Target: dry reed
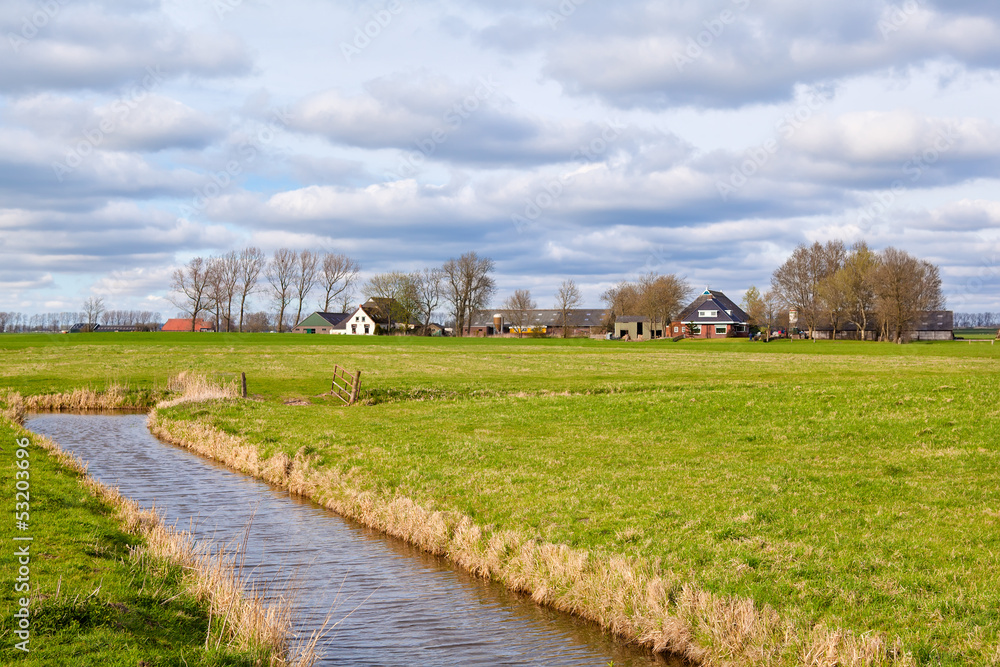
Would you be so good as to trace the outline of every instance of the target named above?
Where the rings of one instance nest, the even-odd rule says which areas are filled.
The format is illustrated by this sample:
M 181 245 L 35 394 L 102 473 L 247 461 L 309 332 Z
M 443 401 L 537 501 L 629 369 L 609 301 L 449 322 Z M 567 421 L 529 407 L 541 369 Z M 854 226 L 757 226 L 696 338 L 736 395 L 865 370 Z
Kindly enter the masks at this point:
M 511 589 L 530 595 L 537 602 L 590 619 L 621 638 L 704 665 L 807 665 L 811 667 L 908 667 L 915 663 L 899 644 L 868 633 L 862 635 L 823 627 L 805 628 L 782 619 L 774 609 L 743 598 L 718 595 L 686 582 L 683 578 L 644 560 L 595 555 L 566 546 L 540 542 L 513 531 L 489 530 L 458 513 L 433 510 L 407 498 L 360 491 L 350 478 L 332 470 L 313 468 L 313 459 L 300 453 L 292 458 L 282 452 L 263 460 L 254 445 L 202 423 L 170 421 L 153 410 L 149 418 L 150 429 L 158 438 L 187 448 L 321 504 L 342 515 L 447 558 L 475 574 L 502 582 Z
M 160 403 L 159 407 L 167 407 L 188 402 L 194 402 L 217 399 L 228 399 L 240 397 L 240 390 L 236 379 L 229 382 L 213 382 L 204 376 L 182 372 L 168 381 L 168 392 L 180 395 Z
M 103 391 L 98 391 L 88 388 L 79 388 L 69 392 L 30 396 L 24 399 L 25 408 L 30 412 L 40 411 L 110 411 L 140 407 L 133 404 L 128 393 L 128 387 L 114 382 Z
M 42 436 L 25 432 L 35 444 L 46 450 L 63 466 L 81 473 L 80 483 L 93 495 L 112 508 L 117 519 L 126 531 L 143 537 L 143 544 L 133 550 L 132 556 L 140 561 L 148 558 L 182 567 L 185 573 L 182 584 L 185 590 L 210 608 L 209 638 L 238 650 L 263 649 L 270 657 L 271 667 L 312 667 L 318 658 L 314 641 L 307 642 L 290 656 L 289 631 L 291 626 L 290 603 L 282 601 L 265 605 L 262 592 L 256 590 L 244 591 L 233 563 L 236 554 L 221 552 L 214 555 L 198 552 L 189 534 L 167 527 L 155 511 L 142 509 L 135 501 L 121 495 L 117 489 L 111 488 L 88 476 L 86 464 L 51 440 Z M 3 398 L 8 407 L 3 412 L 5 418 L 17 402 L 12 392 Z M 20 426 L 19 420 L 10 420 Z

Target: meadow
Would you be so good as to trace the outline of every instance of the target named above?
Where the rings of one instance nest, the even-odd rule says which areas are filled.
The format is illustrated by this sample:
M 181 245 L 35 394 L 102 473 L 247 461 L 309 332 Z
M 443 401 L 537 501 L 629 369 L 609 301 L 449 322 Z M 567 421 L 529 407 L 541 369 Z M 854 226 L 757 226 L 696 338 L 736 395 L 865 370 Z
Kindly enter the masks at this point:
M 525 544 L 563 546 L 595 563 L 628 562 L 663 579 L 665 605 L 676 604 L 689 586 L 727 600 L 746 600 L 782 621 L 753 641 L 715 636 L 695 623 L 687 640 L 705 651 L 689 653 L 711 663 L 1000 665 L 1000 489 L 997 484 L 1000 347 L 986 343 L 887 344 L 843 342 L 776 341 L 768 344 L 734 340 L 630 343 L 582 340 L 366 339 L 326 336 L 206 334 L 87 334 L 75 336 L 0 336 L 0 383 L 28 397 L 112 389 L 122 402 L 144 408 L 169 395 L 169 379 L 179 373 L 200 374 L 227 385 L 245 371 L 253 400 L 230 399 L 182 403 L 156 411 L 165 426 L 208 428 L 253 448 L 262 459 L 308 461 L 309 468 L 386 504 L 397 498 L 468 521 L 495 537 L 509 531 Z M 855 638 L 878 637 L 887 649 L 853 661 L 842 656 L 825 661 L 805 639 L 778 646 L 782 632 L 807 639 L 821 628 Z M 333 363 L 362 372 L 362 403 L 347 409 L 327 394 Z M 606 624 L 629 637 L 644 612 L 627 601 L 616 614 L 635 617 Z M 606 621 L 591 600 L 557 604 Z M 515 585 L 546 601 L 548 580 Z

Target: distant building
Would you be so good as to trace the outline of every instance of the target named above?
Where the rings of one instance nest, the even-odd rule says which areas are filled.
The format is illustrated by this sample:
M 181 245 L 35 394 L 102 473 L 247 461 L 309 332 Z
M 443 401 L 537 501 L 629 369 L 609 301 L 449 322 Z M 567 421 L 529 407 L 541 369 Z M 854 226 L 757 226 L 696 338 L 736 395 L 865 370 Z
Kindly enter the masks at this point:
M 376 328 L 379 333 L 389 333 L 390 323 L 389 314 L 397 307 L 394 299 L 382 298 L 372 298 L 360 306 L 344 320 L 345 335 L 376 335 Z M 401 323 L 392 318 L 392 329 L 405 328 L 409 323 Z
M 654 337 L 659 338 L 663 337 L 663 333 L 662 324 L 658 323 L 654 330 L 649 324 L 649 318 L 644 316 L 621 316 L 616 319 L 614 327 L 614 336 L 618 338 L 626 338 L 630 340 L 639 340 L 640 335 L 644 341 Z
M 927 341 L 954 340 L 954 322 L 953 311 L 924 311 L 918 314 L 911 328 L 905 332 L 904 339 L 912 341 Z M 837 340 L 878 340 L 880 334 L 876 318 L 872 317 L 865 331 L 863 336 L 859 335 L 859 329 L 854 323 L 846 322 L 837 327 L 836 336 Z M 817 324 L 813 336 L 817 339 L 830 340 L 833 335 L 833 325 L 828 321 Z
M 94 332 L 146 332 L 158 330 L 158 326 L 149 324 L 135 325 L 105 325 L 99 324 L 91 325 L 87 323 L 78 323 L 70 326 L 69 333 Z
M 161 327 L 160 331 L 165 332 L 192 332 L 192 319 L 176 318 L 171 318 Z M 195 324 L 194 331 L 203 332 L 212 332 L 214 330 L 210 323 L 200 319 L 198 319 Z
M 749 316 L 736 304 L 722 292 L 707 289 L 693 301 L 670 326 L 670 336 L 686 335 L 688 337 L 705 338 L 745 337 L 749 335 Z
M 347 322 L 353 313 L 336 313 L 314 312 L 303 320 L 293 328 L 292 333 L 319 334 L 347 334 Z
M 475 312 L 463 331 L 467 336 L 522 335 L 543 335 L 557 337 L 563 336 L 563 314 L 561 310 L 553 309 L 536 309 L 526 311 L 526 316 L 520 327 L 510 320 L 519 318 L 501 310 L 484 310 Z M 569 309 L 566 314 L 566 327 L 570 337 L 600 335 L 606 332 L 605 318 L 609 315 L 605 309 Z

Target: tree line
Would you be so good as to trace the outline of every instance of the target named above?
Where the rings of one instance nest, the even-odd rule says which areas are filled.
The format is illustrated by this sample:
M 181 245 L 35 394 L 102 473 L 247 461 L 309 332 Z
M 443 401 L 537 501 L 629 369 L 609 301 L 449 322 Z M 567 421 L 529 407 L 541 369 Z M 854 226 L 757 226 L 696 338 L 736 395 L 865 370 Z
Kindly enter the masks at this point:
M 979 313 L 954 313 L 954 324 L 956 328 L 975 328 L 979 327 L 986 328 L 993 328 L 1000 327 L 1000 313 L 988 312 L 983 312 Z
M 322 313 L 338 306 L 343 313 L 350 311 L 357 287 L 366 299 L 375 299 L 387 312 L 377 314 L 387 319 L 391 333 L 394 323 L 420 322 L 426 331 L 435 312 L 444 303 L 449 303 L 459 336 L 474 312 L 488 306 L 496 290 L 493 260 L 470 251 L 441 265 L 412 272 L 391 271 L 374 275 L 359 285 L 360 263 L 342 254 L 280 248 L 269 256 L 255 246 L 207 258 L 197 257 L 172 273 L 171 300 L 192 322 L 192 330 L 199 316 L 213 317 L 219 331 L 248 331 L 247 303 L 253 295 L 262 295 L 272 307 L 273 321 L 278 332 L 288 331 L 308 313 L 307 299 L 318 293 L 317 303 Z M 262 313 L 256 313 L 253 325 L 258 326 Z
M 191 321 L 193 331 L 201 314 L 213 318 L 217 331 L 233 331 L 260 330 L 261 320 L 270 321 L 266 313 L 249 313 L 248 306 L 253 295 L 262 295 L 275 306 L 276 314 L 274 321 L 277 331 L 281 332 L 289 328 L 290 305 L 296 304 L 296 324 L 300 319 L 307 298 L 318 290 L 321 294 L 319 301 L 322 312 L 328 312 L 332 306 L 341 305 L 346 311 L 353 296 L 352 290 L 361 268 L 357 261 L 338 253 L 316 253 L 308 250 L 298 251 L 285 248 L 278 249 L 269 257 L 260 249 L 252 246 L 218 256 L 193 258 L 184 266 L 174 271 L 171 283 L 171 300 Z
M 942 309 L 944 304 L 939 267 L 891 246 L 879 252 L 874 251 L 863 241 L 848 247 L 841 241 L 836 241 L 799 245 L 786 262 L 773 273 L 770 289 L 762 294 L 754 285 L 746 293 L 742 306 L 754 324 L 762 328 L 768 336 L 789 308 L 797 310 L 799 326 L 813 336 L 819 325 L 830 326 L 833 338 L 849 323 L 854 325 L 860 338 L 868 331 L 876 331 L 880 340 L 903 342 L 906 332 L 912 329 L 922 312 Z

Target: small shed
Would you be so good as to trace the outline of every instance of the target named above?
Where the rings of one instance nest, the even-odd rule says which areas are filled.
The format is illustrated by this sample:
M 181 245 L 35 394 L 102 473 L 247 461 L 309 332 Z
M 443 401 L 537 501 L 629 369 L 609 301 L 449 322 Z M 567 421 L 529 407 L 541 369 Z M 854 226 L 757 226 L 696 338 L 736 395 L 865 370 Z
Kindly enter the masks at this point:
M 650 326 L 648 317 L 642 316 L 621 316 L 616 319 L 614 327 L 614 335 L 618 338 L 625 338 L 627 335 L 629 340 L 640 340 L 648 340 L 652 337 L 661 338 L 663 335 L 662 325 L 658 324 L 654 331 Z

